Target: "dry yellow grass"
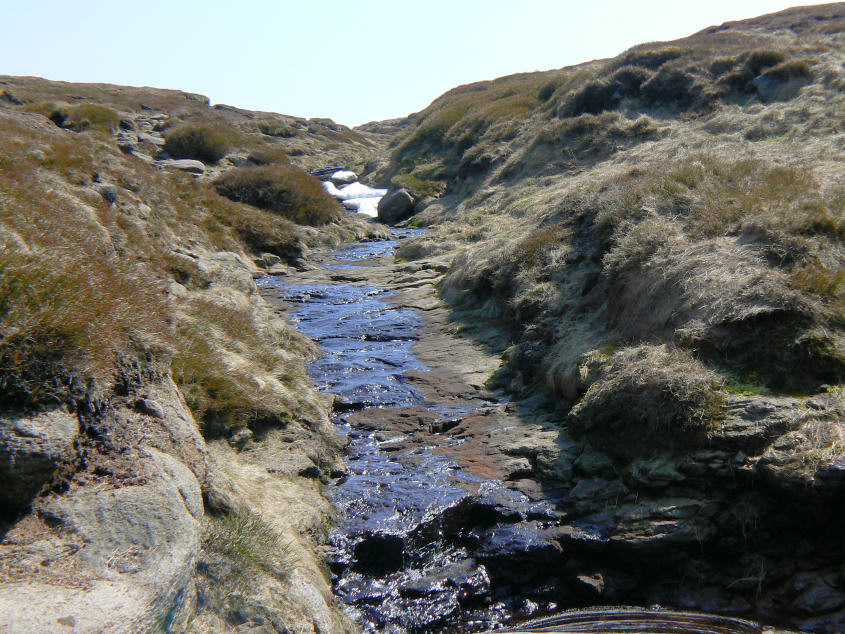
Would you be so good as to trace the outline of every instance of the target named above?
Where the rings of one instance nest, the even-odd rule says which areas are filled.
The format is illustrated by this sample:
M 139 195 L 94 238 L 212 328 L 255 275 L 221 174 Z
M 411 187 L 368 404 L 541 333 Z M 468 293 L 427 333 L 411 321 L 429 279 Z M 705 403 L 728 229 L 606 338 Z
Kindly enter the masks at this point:
M 845 334 L 843 166 L 845 151 L 843 52 L 845 17 L 840 4 L 795 10 L 700 33 L 680 41 L 640 45 L 613 59 L 547 73 L 479 83 L 447 93 L 422 112 L 395 145 L 392 163 L 379 175 L 385 179 L 422 178 L 421 165 L 439 165 L 432 177 L 445 195 L 415 219 L 434 228 L 434 233 L 403 246 L 400 255 L 430 254 L 435 248 L 459 252 L 440 290 L 444 298 L 506 328 L 514 342 L 505 371 L 529 390 L 544 384 L 565 404 L 590 403 L 577 382 L 579 359 L 608 345 L 626 348 L 661 345 L 668 355 L 686 355 L 726 378 L 755 375 L 761 389 L 806 394 L 845 381 Z M 477 114 L 504 95 L 529 97 L 540 90 L 529 111 L 501 112 L 487 119 Z M 464 129 L 474 130 L 471 146 L 456 144 Z M 720 392 L 717 380 L 703 391 Z M 677 363 L 678 381 L 687 370 Z
M 116 111 L 96 104 L 82 104 L 75 111 L 89 118 L 97 133 L 62 130 L 41 114 L 0 110 L 0 379 L 4 406 L 25 407 L 90 398 L 104 398 L 117 384 L 147 372 L 167 372 L 170 368 L 208 434 L 229 433 L 240 426 L 270 425 L 298 418 L 313 420 L 319 417 L 302 361 L 314 352 L 308 342 L 273 317 L 251 297 L 250 255 L 270 251 L 289 261 L 300 257 L 306 244 L 354 237 L 359 227 L 337 225 L 322 232 L 302 228 L 279 215 L 225 199 L 208 184 L 185 174 L 165 172 L 118 151 L 108 130 Z M 254 145 L 272 153 L 281 151 L 262 141 Z M 109 203 L 101 192 L 116 192 L 116 201 Z

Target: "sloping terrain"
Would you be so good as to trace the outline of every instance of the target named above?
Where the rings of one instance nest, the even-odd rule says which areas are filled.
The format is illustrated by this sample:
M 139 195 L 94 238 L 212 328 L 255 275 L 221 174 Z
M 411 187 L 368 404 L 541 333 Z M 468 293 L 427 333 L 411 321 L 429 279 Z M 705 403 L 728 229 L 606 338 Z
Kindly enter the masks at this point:
M 309 249 L 386 234 L 384 228 L 344 213 L 302 170 L 338 163 L 368 173 L 372 184 L 406 187 L 418 202 L 413 224 L 430 227 L 428 235 L 405 242 L 399 258 L 451 264 L 437 291 L 454 309 L 448 333 L 484 342 L 502 355 L 502 367 L 488 385 L 516 395 L 513 403 L 466 417 L 454 429 L 482 469 L 490 469 L 491 443 L 509 462 L 509 484 L 555 503 L 560 516 L 541 575 L 570 606 L 637 603 L 744 616 L 813 631 L 838 631 L 845 627 L 845 579 L 842 538 L 845 429 L 845 3 L 803 8 L 714 27 L 678 41 L 640 45 L 612 59 L 457 87 L 411 117 L 348 129 L 329 121 L 246 111 L 176 91 L 0 76 L 0 598 L 0 625 L 10 631 L 136 630 L 341 632 L 351 628 L 332 595 L 321 547 L 335 514 L 323 495 L 323 483 L 343 473 L 342 450 L 328 422 L 331 400 L 315 393 L 304 369 L 317 348 L 285 323 L 260 297 L 253 276 L 307 267 Z
M 209 106 L 205 97 L 178 92 L 0 77 L 0 428 L 2 541 L 0 545 L 0 622 L 6 631 L 219 630 L 246 624 L 281 631 L 343 631 L 348 625 L 337 610 L 317 550 L 335 513 L 323 497 L 321 483 L 344 468 L 327 416 L 330 403 L 314 392 L 303 365 L 317 348 L 286 325 L 261 299 L 252 278 L 267 269 L 281 271 L 300 265 L 309 248 L 385 232 L 342 211 L 315 180 L 293 164 L 348 162 L 377 146 L 362 135 L 331 123 Z M 256 172 L 280 182 L 265 210 L 217 194 L 223 173 L 250 187 Z
M 427 236 L 407 242 L 398 255 L 408 259 L 451 253 L 453 265 L 438 290 L 453 307 L 465 333 L 502 349 L 504 363 L 493 384 L 521 396 L 545 396 L 560 425 L 560 469 L 550 475 L 550 488 L 563 487 L 572 525 L 567 568 L 580 603 L 651 602 L 755 617 L 820 631 L 842 627 L 845 587 L 839 567 L 843 553 L 834 527 L 841 524 L 845 377 L 845 4 L 801 8 L 714 27 L 678 41 L 644 44 L 615 57 L 555 71 L 517 75 L 455 88 L 414 116 L 391 144 L 390 160 L 373 175 L 374 180 L 407 188 L 418 200 L 414 225 L 432 228 Z

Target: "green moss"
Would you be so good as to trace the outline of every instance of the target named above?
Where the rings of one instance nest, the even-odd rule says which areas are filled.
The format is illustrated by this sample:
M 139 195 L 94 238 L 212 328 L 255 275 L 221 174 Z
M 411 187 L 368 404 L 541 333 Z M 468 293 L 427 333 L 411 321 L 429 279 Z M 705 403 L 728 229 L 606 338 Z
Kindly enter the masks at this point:
M 770 389 L 764 382 L 763 378 L 756 371 L 737 371 L 724 373 L 725 380 L 723 386 L 723 390 L 728 393 L 739 396 L 748 396 L 763 395 L 771 393 Z

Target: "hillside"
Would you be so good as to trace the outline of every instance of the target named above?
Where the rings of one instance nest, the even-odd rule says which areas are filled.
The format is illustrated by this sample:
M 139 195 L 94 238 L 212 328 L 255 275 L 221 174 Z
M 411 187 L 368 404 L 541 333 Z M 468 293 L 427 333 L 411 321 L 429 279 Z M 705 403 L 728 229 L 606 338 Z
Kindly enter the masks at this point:
M 472 478 L 496 478 L 498 494 L 479 492 L 433 515 L 422 507 L 419 532 L 484 545 L 471 517 L 489 534 L 504 525 L 495 553 L 501 577 L 549 599 L 543 609 L 599 605 L 667 605 L 817 632 L 845 629 L 845 548 L 841 540 L 845 463 L 845 3 L 794 9 L 710 28 L 677 41 L 641 44 L 611 59 L 459 86 L 408 117 L 348 128 L 333 122 L 211 104 L 201 95 L 169 90 L 0 76 L 0 481 L 0 629 L 11 631 L 215 631 L 346 632 L 356 628 L 334 594 L 328 534 L 340 515 L 326 498 L 326 484 L 345 475 L 344 442 L 330 422 L 333 406 L 387 447 L 389 462 L 406 450 L 469 457 Z M 268 274 L 319 285 L 340 282 L 367 298 L 363 320 L 388 309 L 369 296 L 377 284 L 427 335 L 378 322 L 435 374 L 403 373 L 378 347 L 388 336 L 352 328 L 350 340 L 373 344 L 360 365 L 384 361 L 390 384 L 439 396 L 439 411 L 381 412 L 316 390 L 305 366 L 320 350 L 284 318 L 285 293 L 259 292 L 255 279 Z M 331 258 L 325 250 L 345 242 L 388 237 L 387 228 L 343 209 L 305 169 L 344 164 L 376 187 L 406 188 L 415 201 L 408 227 L 426 227 L 427 234 L 402 241 L 395 261 L 377 248 L 372 269 Z M 454 560 L 446 567 L 464 583 L 411 569 L 393 611 L 465 592 L 511 618 L 486 572 L 471 578 Z M 386 593 L 379 566 L 345 577 L 365 606 Z M 367 530 L 372 557 L 406 558 L 386 534 Z M 532 498 L 523 511 L 509 507 L 505 490 Z M 429 557 L 436 542 L 419 542 L 417 550 Z M 401 434 L 389 427 L 390 414 L 400 417 Z M 524 617 L 541 609 L 526 599 Z M 379 489 L 360 496 L 378 502 Z
M 252 277 L 302 266 L 309 249 L 361 237 L 384 235 L 384 229 L 348 214 L 297 166 L 352 162 L 377 148 L 377 142 L 336 124 L 210 105 L 203 96 L 170 91 L 2 77 L 0 83 L 0 449 L 3 461 L 0 621 L 6 631 L 53 631 L 57 624 L 81 631 L 183 629 L 216 631 L 233 621 L 270 620 L 304 631 L 345 629 L 316 550 L 335 514 L 322 495 L 322 482 L 343 470 L 339 444 L 328 422 L 329 401 L 314 392 L 303 363 L 317 352 L 314 344 L 291 329 L 261 300 Z M 276 180 L 278 199 L 263 209 L 238 202 L 231 183 L 248 193 L 254 173 Z
M 793 394 L 814 392 L 841 383 L 845 369 L 842 344 L 843 123 L 842 4 L 787 11 L 767 17 L 715 27 L 676 42 L 641 45 L 613 59 L 550 72 L 514 76 L 453 89 L 417 116 L 407 132 L 393 140 L 390 162 L 374 177 L 407 187 L 419 199 L 415 224 L 431 225 L 435 230 L 407 246 L 403 255 L 454 250 L 458 254 L 441 292 L 458 307 L 506 322 L 514 342 L 505 374 L 515 388 L 545 385 L 563 402 L 576 403 L 587 389 L 576 370 L 589 350 L 619 350 L 643 344 L 686 351 L 718 372 L 713 379 L 741 392 L 741 386 Z
M 845 4 L 801 8 L 710 28 L 681 40 L 638 45 L 614 58 L 548 72 L 521 74 L 455 88 L 412 117 L 390 145 L 390 157 L 372 178 L 408 189 L 418 200 L 412 225 L 430 227 L 428 235 L 408 242 L 398 254 L 408 260 L 448 253 L 453 263 L 439 289 L 466 336 L 487 342 L 502 352 L 502 366 L 492 384 L 523 398 L 542 397 L 557 414 L 562 462 L 573 439 L 588 444 L 595 454 L 558 471 L 564 487 L 588 482 L 589 499 L 572 498 L 566 509 L 573 524 L 588 527 L 596 543 L 573 537 L 573 570 L 594 568 L 604 587 L 590 601 L 649 602 L 750 615 L 819 631 L 842 626 L 841 545 L 830 527 L 839 526 L 845 402 L 845 248 Z

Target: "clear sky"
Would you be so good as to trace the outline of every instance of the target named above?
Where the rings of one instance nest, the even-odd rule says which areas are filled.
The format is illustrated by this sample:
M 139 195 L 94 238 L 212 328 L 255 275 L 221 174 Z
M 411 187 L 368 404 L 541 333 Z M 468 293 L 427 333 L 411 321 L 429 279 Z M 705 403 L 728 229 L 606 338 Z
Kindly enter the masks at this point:
M 551 69 L 618 54 L 633 45 L 648 41 L 675 39 L 721 22 L 751 17 L 810 2 L 767 0 L 710 0 L 703 2 L 643 0 L 464 0 L 370 1 L 146 0 L 139 2 L 88 0 L 3 0 L 0 45 L 0 74 L 40 76 L 56 80 L 98 82 L 179 89 L 206 95 L 215 103 L 308 117 L 328 117 L 347 125 L 402 116 L 420 110 L 445 91 L 458 85 L 524 71 Z

